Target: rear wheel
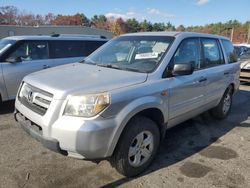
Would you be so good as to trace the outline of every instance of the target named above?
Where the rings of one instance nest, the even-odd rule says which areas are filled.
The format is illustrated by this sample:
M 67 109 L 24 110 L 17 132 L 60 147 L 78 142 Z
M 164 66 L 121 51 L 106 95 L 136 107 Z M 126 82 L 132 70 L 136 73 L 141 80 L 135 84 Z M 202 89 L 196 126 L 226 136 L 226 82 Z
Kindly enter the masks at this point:
M 155 122 L 148 118 L 144 117 L 134 117 L 129 123 L 123 134 L 111 159 L 111 164 L 116 168 L 118 172 L 128 177 L 132 177 L 137 175 L 141 173 L 150 165 L 156 154 L 159 145 L 160 139 L 160 135 L 159 130 Z
M 229 113 L 231 109 L 232 103 L 232 87 L 229 87 L 225 92 L 220 102 L 216 107 L 211 110 L 212 115 L 216 118 L 218 119 L 222 119 L 226 118 Z

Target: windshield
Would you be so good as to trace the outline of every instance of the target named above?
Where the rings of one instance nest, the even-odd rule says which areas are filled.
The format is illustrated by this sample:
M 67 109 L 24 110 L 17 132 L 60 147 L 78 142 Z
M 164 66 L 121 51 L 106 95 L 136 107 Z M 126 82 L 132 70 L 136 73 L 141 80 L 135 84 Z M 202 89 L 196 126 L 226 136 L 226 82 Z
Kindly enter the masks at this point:
M 123 70 L 147 73 L 154 71 L 161 62 L 163 58 L 168 50 L 174 39 L 174 37 L 162 36 L 124 36 L 116 38 L 108 43 L 102 48 L 85 59 L 85 63 L 94 64 L 100 66 L 104 66 L 110 68 L 118 69 Z
M 17 41 L 13 40 L 9 40 L 3 39 L 1 40 L 0 41 L 0 54 L 8 48 Z

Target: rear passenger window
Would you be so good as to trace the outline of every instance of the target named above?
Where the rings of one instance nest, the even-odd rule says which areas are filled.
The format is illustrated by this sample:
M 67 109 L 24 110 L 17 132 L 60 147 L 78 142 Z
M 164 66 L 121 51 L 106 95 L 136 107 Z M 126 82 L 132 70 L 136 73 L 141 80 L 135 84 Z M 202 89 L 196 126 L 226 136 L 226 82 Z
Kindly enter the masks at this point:
M 106 42 L 104 41 L 61 41 L 57 40 L 59 41 L 52 41 L 51 44 L 51 52 L 52 58 L 60 58 L 79 57 L 83 57 L 87 56 L 94 51 L 103 44 Z
M 237 62 L 237 55 L 235 50 L 231 42 L 227 40 L 222 40 L 222 44 L 225 50 L 227 58 L 229 63 L 232 63 Z
M 217 40 L 213 39 L 202 39 L 202 46 L 204 54 L 204 62 L 203 66 L 207 67 L 211 67 L 216 66 L 222 64 L 224 64 L 223 57 L 222 59 L 221 51 L 218 44 Z
M 178 48 L 173 58 L 173 63 L 176 64 L 176 63 L 181 64 L 188 63 L 192 63 L 195 69 L 200 69 L 200 48 L 199 39 L 192 38 L 190 39 L 186 39 L 183 41 L 182 42 Z
M 107 42 L 105 41 L 84 41 L 85 51 L 84 56 L 88 56 L 89 55 L 93 52 L 98 48 L 104 44 L 105 43 Z

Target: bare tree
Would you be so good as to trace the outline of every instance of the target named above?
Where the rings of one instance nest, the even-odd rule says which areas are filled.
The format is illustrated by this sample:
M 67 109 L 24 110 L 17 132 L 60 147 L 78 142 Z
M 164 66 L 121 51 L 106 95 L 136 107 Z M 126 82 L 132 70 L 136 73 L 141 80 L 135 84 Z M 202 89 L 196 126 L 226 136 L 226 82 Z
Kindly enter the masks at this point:
M 16 25 L 17 20 L 18 10 L 16 7 L 12 6 L 3 6 L 1 7 L 0 8 L 0 24 L 2 25 L 6 24 L 4 25 Z
M 56 16 L 54 14 L 50 13 L 49 13 L 45 15 L 44 18 L 44 24 L 47 25 L 51 25 L 54 20 L 55 20 Z

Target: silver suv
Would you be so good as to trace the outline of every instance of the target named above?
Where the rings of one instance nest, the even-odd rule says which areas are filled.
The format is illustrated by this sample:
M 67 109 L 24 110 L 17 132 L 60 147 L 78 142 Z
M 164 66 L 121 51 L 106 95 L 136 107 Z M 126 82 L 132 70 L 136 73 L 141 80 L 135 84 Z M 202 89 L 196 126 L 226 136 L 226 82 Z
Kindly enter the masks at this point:
M 81 60 L 106 42 L 107 40 L 100 36 L 90 35 L 62 35 L 56 34 L 51 36 L 20 36 L 8 37 L 0 40 L 0 102 L 8 100 L 15 99 L 18 88 L 23 78 L 30 73 L 44 69 L 60 65 L 77 62 Z
M 232 104 L 232 96 L 238 90 L 239 84 L 240 65 L 235 54 L 231 43 L 227 38 L 208 34 L 190 33 L 153 32 L 151 33 L 140 33 L 123 35 L 108 42 L 88 57 L 81 63 L 76 63 L 31 74 L 24 78 L 19 90 L 15 105 L 15 117 L 21 127 L 33 137 L 39 141 L 46 147 L 65 155 L 81 159 L 95 160 L 108 159 L 115 168 L 122 174 L 126 176 L 136 176 L 147 168 L 155 156 L 160 143 L 164 136 L 167 129 L 208 110 L 217 118 L 222 119 L 228 115 Z

